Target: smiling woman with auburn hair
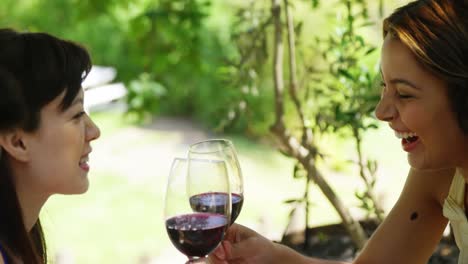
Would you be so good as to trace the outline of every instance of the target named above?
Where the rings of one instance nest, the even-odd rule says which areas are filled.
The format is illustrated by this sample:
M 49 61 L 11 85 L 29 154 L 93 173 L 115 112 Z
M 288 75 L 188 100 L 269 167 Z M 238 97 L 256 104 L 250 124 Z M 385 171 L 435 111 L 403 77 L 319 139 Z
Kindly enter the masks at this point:
M 396 9 L 384 22 L 383 31 L 384 38 L 381 57 L 382 89 L 381 98 L 376 110 L 376 117 L 387 123 L 401 141 L 402 150 L 406 152 L 411 168 L 402 192 L 396 204 L 353 262 L 359 264 L 426 264 L 440 241 L 448 222 L 452 225 L 457 246 L 460 250 L 458 264 L 468 264 L 468 224 L 467 217 L 468 199 L 466 186 L 468 182 L 468 1 L 458 0 L 418 0 Z M 328 261 L 305 257 L 282 245 L 273 243 L 254 231 L 240 225 L 236 224 L 229 229 L 222 247 L 219 247 L 211 257 L 213 263 L 290 263 L 331 264 L 344 262 Z

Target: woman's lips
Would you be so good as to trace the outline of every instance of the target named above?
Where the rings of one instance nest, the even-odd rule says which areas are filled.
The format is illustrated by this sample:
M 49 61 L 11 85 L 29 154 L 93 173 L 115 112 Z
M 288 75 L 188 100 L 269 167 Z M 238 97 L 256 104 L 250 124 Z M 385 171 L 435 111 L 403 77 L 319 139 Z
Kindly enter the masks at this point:
M 90 168 L 88 164 L 86 163 L 80 163 L 80 168 L 87 172 L 91 169 Z
M 88 155 L 87 155 L 83 157 L 82 157 L 79 163 L 80 168 L 87 172 L 88 172 L 90 168 L 88 163 L 89 159 Z
M 402 139 L 402 146 L 405 152 L 410 152 L 416 148 L 419 143 L 419 137 L 415 136 L 417 137 L 413 137 L 407 138 Z

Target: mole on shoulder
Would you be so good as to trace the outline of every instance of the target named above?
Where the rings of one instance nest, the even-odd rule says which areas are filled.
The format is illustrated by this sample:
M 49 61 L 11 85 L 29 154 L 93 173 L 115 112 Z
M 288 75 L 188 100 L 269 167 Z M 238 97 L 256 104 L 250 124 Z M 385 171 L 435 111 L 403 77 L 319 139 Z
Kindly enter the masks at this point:
M 410 217 L 410 220 L 413 221 L 417 219 L 418 217 L 418 213 L 417 212 L 413 212 Z

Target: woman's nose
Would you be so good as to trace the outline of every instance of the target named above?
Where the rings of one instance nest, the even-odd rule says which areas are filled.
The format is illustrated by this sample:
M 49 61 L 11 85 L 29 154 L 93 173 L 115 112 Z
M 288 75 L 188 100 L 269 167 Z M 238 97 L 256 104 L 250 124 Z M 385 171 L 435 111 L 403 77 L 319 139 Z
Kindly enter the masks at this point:
M 390 122 L 395 119 L 398 114 L 398 113 L 391 99 L 386 96 L 382 96 L 382 97 L 376 107 L 375 113 L 377 118 L 383 121 Z
M 88 117 L 86 131 L 86 141 L 91 141 L 96 139 L 100 137 L 100 132 L 101 134 L 99 127 L 93 122 L 89 116 Z

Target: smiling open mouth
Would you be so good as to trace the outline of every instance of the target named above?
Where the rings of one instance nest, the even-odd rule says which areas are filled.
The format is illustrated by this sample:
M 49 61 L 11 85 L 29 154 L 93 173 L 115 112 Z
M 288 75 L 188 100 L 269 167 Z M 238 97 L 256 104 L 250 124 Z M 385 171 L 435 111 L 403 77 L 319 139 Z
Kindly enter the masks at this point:
M 79 165 L 83 170 L 88 171 L 89 171 L 89 163 L 88 165 L 89 157 L 87 156 L 85 157 L 84 157 L 80 160 Z
M 403 138 L 403 144 L 406 144 L 415 142 L 420 138 L 417 136 L 409 136 L 411 137 Z
M 412 132 L 399 132 L 395 131 L 395 133 L 396 137 L 402 140 L 401 142 L 404 150 L 409 152 L 410 151 L 414 149 L 417 145 L 419 140 L 419 138 L 416 133 Z

